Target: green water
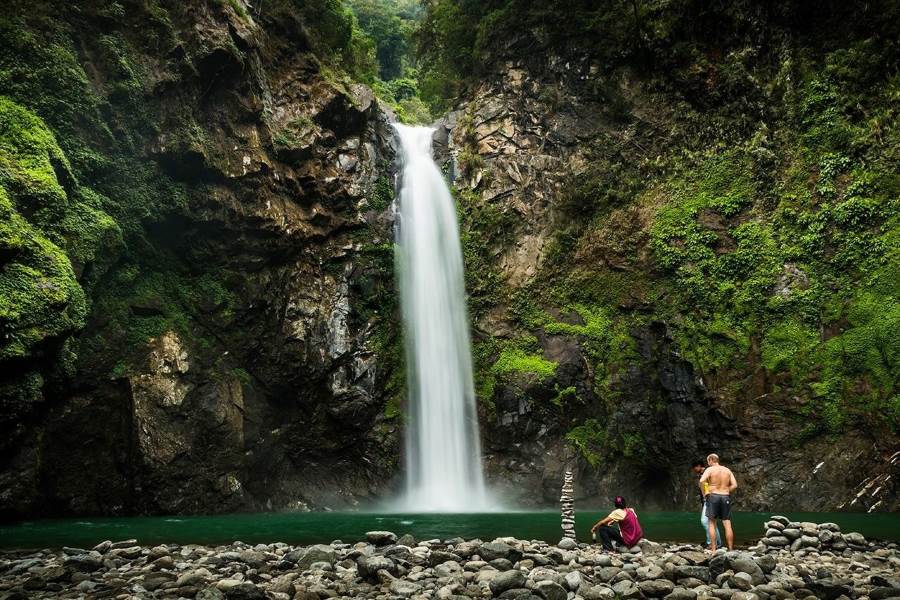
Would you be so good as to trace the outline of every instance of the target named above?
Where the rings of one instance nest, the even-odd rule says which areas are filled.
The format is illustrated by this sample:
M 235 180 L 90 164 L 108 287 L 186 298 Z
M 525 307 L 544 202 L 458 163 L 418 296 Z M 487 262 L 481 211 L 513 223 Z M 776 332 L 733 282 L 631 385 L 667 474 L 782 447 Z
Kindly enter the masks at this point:
M 143 544 L 170 543 L 224 544 L 238 540 L 248 543 L 270 543 L 279 541 L 294 544 L 326 543 L 338 539 L 348 543 L 358 541 L 370 530 L 390 530 L 398 534 L 411 533 L 418 539 L 480 538 L 486 540 L 504 536 L 555 541 L 560 537 L 560 520 L 557 511 L 477 514 L 378 514 L 356 512 L 274 513 L 203 516 L 96 518 L 31 521 L 0 527 L 0 548 L 90 547 L 104 540 L 136 539 Z M 838 523 L 844 532 L 857 531 L 870 538 L 900 542 L 900 514 L 810 513 L 783 513 L 795 520 Z M 702 543 L 703 539 L 698 513 L 674 512 L 638 513 L 646 538 L 661 541 Z M 734 525 L 738 543 L 751 543 L 762 534 L 762 524 L 772 513 L 735 513 Z M 579 540 L 589 541 L 589 527 L 606 513 L 580 512 L 575 515 Z

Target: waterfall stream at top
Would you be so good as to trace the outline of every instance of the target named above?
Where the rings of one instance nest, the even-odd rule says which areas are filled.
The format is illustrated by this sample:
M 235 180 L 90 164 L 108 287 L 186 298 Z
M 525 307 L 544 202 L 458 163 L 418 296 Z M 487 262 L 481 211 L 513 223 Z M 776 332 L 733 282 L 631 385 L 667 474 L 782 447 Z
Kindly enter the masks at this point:
M 432 129 L 395 124 L 401 147 L 402 169 L 398 198 L 397 255 L 396 262 L 404 327 L 408 392 L 408 416 L 405 445 L 406 489 L 400 504 L 404 510 L 428 512 L 465 512 L 487 510 L 489 503 L 483 480 L 477 412 L 475 404 L 469 325 L 467 316 L 462 253 L 454 201 L 441 173 L 431 156 Z

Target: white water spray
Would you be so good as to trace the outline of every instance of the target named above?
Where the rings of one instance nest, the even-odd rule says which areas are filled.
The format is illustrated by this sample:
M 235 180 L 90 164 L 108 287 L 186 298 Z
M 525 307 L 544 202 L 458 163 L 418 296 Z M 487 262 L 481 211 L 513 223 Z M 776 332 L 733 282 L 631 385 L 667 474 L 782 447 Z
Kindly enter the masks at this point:
M 432 129 L 395 124 L 403 161 L 398 202 L 397 259 L 407 361 L 408 413 L 405 456 L 407 472 L 406 493 L 401 506 L 406 511 L 466 512 L 485 510 L 489 507 L 482 473 L 478 423 L 475 405 L 471 352 L 464 286 L 463 262 L 454 202 L 443 178 L 431 155 Z

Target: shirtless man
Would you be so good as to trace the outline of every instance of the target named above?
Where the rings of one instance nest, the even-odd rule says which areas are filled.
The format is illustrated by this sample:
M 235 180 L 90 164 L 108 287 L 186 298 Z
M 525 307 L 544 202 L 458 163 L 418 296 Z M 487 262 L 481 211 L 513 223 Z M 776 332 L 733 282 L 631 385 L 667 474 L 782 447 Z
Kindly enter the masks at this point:
M 721 519 L 724 526 L 728 549 L 733 551 L 734 537 L 731 521 L 731 500 L 730 495 L 737 487 L 737 482 L 731 470 L 719 464 L 719 456 L 711 453 L 707 458 L 708 467 L 700 478 L 700 485 L 709 484 L 709 493 L 706 497 L 706 513 L 709 520 L 709 533 L 711 541 L 710 550 L 715 553 L 717 547 L 716 530 L 717 521 Z

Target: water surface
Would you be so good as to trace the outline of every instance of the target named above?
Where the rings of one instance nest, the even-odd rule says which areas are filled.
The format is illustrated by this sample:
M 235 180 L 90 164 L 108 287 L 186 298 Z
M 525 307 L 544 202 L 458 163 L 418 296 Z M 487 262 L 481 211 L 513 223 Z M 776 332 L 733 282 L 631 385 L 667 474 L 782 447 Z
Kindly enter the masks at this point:
M 204 516 L 91 518 L 31 521 L 0 527 L 0 548 L 90 547 L 104 540 L 136 539 L 142 544 L 170 543 L 225 544 L 238 540 L 248 543 L 270 543 L 278 541 L 294 544 L 327 543 L 337 539 L 347 542 L 359 541 L 370 530 L 389 530 L 398 534 L 411 533 L 419 540 L 480 537 L 483 541 L 505 536 L 552 541 L 557 541 L 561 534 L 559 512 L 544 511 L 478 514 L 376 514 L 356 512 L 271 513 Z M 900 514 L 812 513 L 781 513 L 795 520 L 838 523 L 844 532 L 857 531 L 869 538 L 900 541 Z M 700 543 L 704 540 L 698 513 L 672 512 L 638 513 L 646 536 L 652 540 Z M 773 513 L 735 513 L 734 524 L 738 543 L 751 544 L 762 534 L 762 524 Z M 589 541 L 589 527 L 605 514 L 585 511 L 576 513 L 576 527 L 580 541 Z

